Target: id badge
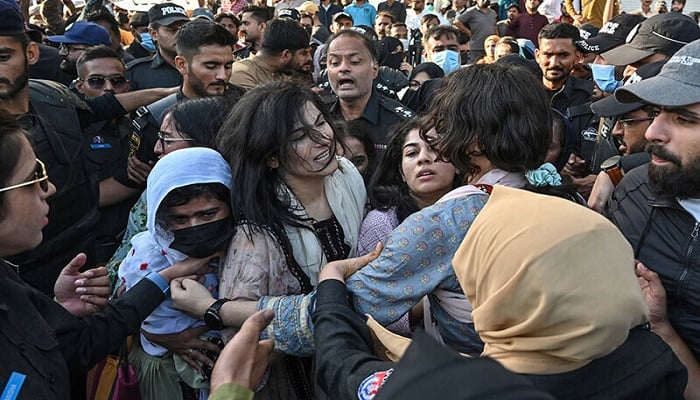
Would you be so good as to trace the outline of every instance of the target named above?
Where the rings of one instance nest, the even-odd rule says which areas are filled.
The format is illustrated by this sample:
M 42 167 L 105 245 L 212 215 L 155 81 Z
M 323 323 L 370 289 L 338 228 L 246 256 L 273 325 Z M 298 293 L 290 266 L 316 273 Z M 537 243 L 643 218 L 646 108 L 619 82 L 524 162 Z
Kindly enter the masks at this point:
M 15 400 L 19 395 L 22 387 L 26 378 L 26 375 L 16 372 L 12 372 L 8 381 L 5 387 L 0 395 L 0 400 Z

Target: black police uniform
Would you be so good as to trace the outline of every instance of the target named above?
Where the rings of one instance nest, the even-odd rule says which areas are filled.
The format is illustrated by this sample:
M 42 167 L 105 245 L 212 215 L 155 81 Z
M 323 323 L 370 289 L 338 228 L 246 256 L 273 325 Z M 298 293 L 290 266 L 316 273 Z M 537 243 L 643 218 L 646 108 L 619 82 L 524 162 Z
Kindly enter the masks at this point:
M 612 134 L 613 127 L 616 123 L 617 119 L 616 117 L 613 118 L 602 118 L 591 160 L 591 167 L 592 173 L 597 174 L 601 171 L 600 165 L 606 160 L 611 157 L 619 154 L 619 143 Z
M 158 139 L 157 134 L 160 128 L 162 121 L 162 113 L 170 106 L 178 102 L 186 99 L 182 91 L 178 91 L 159 100 L 147 106 L 139 107 L 135 112 L 135 116 L 131 122 L 131 133 L 129 139 L 129 147 L 127 159 L 134 156 L 139 160 L 145 163 L 153 164 L 157 161 L 157 157 L 153 149 Z M 140 183 L 132 181 L 128 176 L 125 167 L 113 175 L 116 181 L 128 187 L 139 189 L 143 189 L 144 185 Z
M 590 107 L 591 102 L 590 98 L 593 87 L 593 82 L 569 76 L 566 82 L 562 88 L 555 92 L 549 92 L 551 99 L 551 107 L 556 109 L 564 114 L 571 121 L 574 130 L 579 136 L 581 153 L 580 157 L 587 161 L 590 167 L 597 136 L 597 129 L 600 120 L 592 111 Z
M 153 56 L 134 60 L 127 65 L 127 77 L 130 82 L 130 91 L 153 88 L 165 88 L 178 86 L 182 85 L 183 81 L 182 75 L 173 67 L 163 59 L 158 50 Z
M 33 79 L 42 79 L 49 80 L 61 83 L 67 86 L 73 81 L 74 77 L 62 71 L 58 66 L 62 59 L 57 49 L 51 46 L 39 43 L 38 44 L 40 51 L 39 60 L 34 64 L 28 66 L 29 77 Z
M 389 128 L 399 122 L 414 117 L 414 112 L 399 102 L 381 94 L 377 90 L 373 90 L 369 100 L 360 119 L 367 121 L 369 126 L 372 137 L 378 150 L 382 151 L 386 149 Z M 331 115 L 339 120 L 344 120 L 338 99 L 336 98 L 334 102 L 330 105 L 330 111 Z
M 95 252 L 94 229 L 99 218 L 97 183 L 86 164 L 83 155 L 83 136 L 82 127 L 88 124 L 91 118 L 89 106 L 63 85 L 50 81 L 30 80 L 30 112 L 23 116 L 22 123 L 35 149 L 38 158 L 45 163 L 52 183 L 56 186 L 56 193 L 47 200 L 49 207 L 49 223 L 43 230 L 43 241 L 34 249 L 7 259 L 18 266 L 20 276 L 34 287 L 47 294 L 52 295 L 55 281 L 63 267 L 78 253 L 85 252 L 88 256 L 87 266 L 93 265 Z
M 84 140 L 83 147 L 88 166 L 96 176 L 98 183 L 119 174 L 126 170 L 130 147 L 131 127 L 131 121 L 123 117 L 111 120 L 93 123 L 84 130 Z M 135 198 L 109 206 L 100 208 L 100 219 L 95 231 L 97 244 L 95 262 L 106 262 L 116 250 L 124 233 L 130 210 L 136 200 Z
M 132 133 L 130 137 L 130 148 L 128 157 L 135 156 L 141 161 L 147 163 L 153 163 L 158 160 L 154 150 L 155 145 L 158 140 L 157 134 L 159 130 L 164 116 L 164 112 L 171 106 L 179 102 L 188 99 L 181 90 L 153 103 L 147 106 L 143 106 L 136 110 L 136 115 L 132 122 Z M 142 188 L 142 185 L 129 179 L 124 169 L 122 172 L 114 176 L 116 180 L 126 186 L 134 188 Z M 238 86 L 229 84 L 225 91 L 224 95 L 232 95 L 237 91 L 240 96 L 246 91 Z

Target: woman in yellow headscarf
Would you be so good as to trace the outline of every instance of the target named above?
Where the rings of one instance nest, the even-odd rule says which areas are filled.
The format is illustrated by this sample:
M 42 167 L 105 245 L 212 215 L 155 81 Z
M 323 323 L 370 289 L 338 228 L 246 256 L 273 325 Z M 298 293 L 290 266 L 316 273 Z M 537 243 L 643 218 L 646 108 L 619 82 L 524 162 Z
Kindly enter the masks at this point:
M 536 386 L 549 392 L 558 398 L 681 398 L 686 379 L 685 369 L 661 339 L 640 325 L 646 323 L 648 311 L 635 275 L 633 253 L 629 244 L 615 226 L 603 217 L 577 204 L 558 198 L 495 185 L 489 200 L 475 220 L 453 259 L 453 267 L 462 288 L 473 307 L 472 316 L 476 330 L 484 343 L 483 355 L 495 359 L 508 369 L 526 377 Z

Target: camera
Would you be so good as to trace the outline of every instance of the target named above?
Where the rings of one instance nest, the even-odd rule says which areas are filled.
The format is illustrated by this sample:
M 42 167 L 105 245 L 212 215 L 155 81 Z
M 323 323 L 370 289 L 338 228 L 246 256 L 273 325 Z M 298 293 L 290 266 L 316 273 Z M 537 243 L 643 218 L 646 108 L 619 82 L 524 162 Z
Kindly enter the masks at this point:
M 411 29 L 409 41 L 409 47 L 407 53 L 406 61 L 414 67 L 422 62 L 422 34 L 420 29 Z

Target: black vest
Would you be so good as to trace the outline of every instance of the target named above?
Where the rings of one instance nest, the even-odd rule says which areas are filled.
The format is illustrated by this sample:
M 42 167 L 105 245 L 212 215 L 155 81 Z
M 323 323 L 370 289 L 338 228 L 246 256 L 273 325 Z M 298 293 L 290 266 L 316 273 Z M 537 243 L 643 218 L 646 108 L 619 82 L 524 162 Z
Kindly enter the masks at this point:
M 99 218 L 97 182 L 86 167 L 83 152 L 83 135 L 80 115 L 89 116 L 90 111 L 86 104 L 64 86 L 51 81 L 37 80 L 30 80 L 30 113 L 25 116 L 25 126 L 38 158 L 45 162 L 51 182 L 56 186 L 56 193 L 48 199 L 49 208 L 49 223 L 43 230 L 43 242 L 33 250 L 12 257 L 8 260 L 18 265 L 21 277 L 30 284 L 47 294 L 52 294 L 54 283 L 62 268 L 79 252 L 84 252 L 89 256 L 86 266 L 91 267 L 94 250 L 93 230 Z

